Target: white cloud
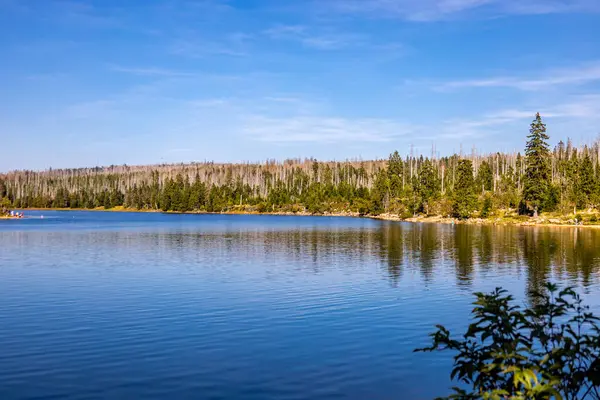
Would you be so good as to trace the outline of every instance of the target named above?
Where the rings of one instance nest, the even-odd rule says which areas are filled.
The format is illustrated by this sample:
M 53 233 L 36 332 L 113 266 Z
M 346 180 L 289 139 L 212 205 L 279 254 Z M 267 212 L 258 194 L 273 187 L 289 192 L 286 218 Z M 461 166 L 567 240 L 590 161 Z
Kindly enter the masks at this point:
M 192 58 L 202 58 L 215 55 L 239 57 L 243 57 L 249 55 L 249 44 L 254 36 L 241 32 L 234 32 L 221 36 L 216 39 L 205 36 L 196 32 L 192 32 L 187 35 L 176 40 L 170 45 L 170 53 L 185 56 Z
M 281 143 L 307 142 L 320 143 L 338 143 L 346 145 L 356 142 L 366 143 L 371 142 L 388 142 L 411 133 L 415 130 L 408 125 L 404 125 L 393 120 L 364 118 L 321 117 L 315 116 L 273 117 L 255 115 L 247 117 L 244 121 L 242 131 L 258 141 Z
M 576 96 L 555 103 L 551 102 L 533 107 L 507 108 L 476 115 L 427 121 L 417 120 L 407 115 L 395 117 L 356 117 L 332 114 L 324 114 L 325 106 L 317 101 L 310 101 L 299 95 L 293 96 L 277 95 L 247 98 L 211 98 L 188 100 L 140 96 L 137 89 L 110 99 L 93 101 L 70 106 L 62 116 L 65 120 L 110 121 L 115 122 L 146 107 L 163 111 L 152 115 L 153 120 L 161 120 L 160 125 L 179 135 L 190 135 L 209 126 L 215 132 L 226 132 L 237 140 L 253 141 L 274 144 L 317 144 L 334 143 L 342 147 L 382 143 L 405 144 L 436 143 L 442 147 L 462 142 L 471 145 L 477 137 L 492 141 L 482 147 L 488 147 L 520 132 L 526 134 L 528 125 L 539 111 L 557 136 L 563 138 L 574 134 L 566 129 L 577 123 L 583 134 L 595 134 L 594 130 L 600 117 L 600 94 Z
M 492 17 L 513 14 L 540 14 L 594 11 L 600 11 L 600 3 L 596 0 L 368 0 L 332 0 L 328 2 L 320 2 L 320 8 L 324 5 L 329 10 L 350 14 L 357 14 L 388 18 L 400 18 L 415 21 L 433 21 L 447 19 L 478 11 L 485 16 Z
M 169 82 L 173 83 L 178 82 L 217 82 L 224 83 L 239 82 L 246 79 L 250 79 L 255 75 L 249 74 L 245 77 L 238 75 L 224 75 L 212 73 L 208 73 L 201 71 L 184 71 L 176 69 L 171 69 L 152 66 L 134 66 L 110 65 L 108 67 L 111 71 L 143 77 L 153 78 L 152 83 L 136 87 L 137 92 L 141 89 L 159 89 L 163 86 L 169 86 Z
M 550 115 L 559 118 L 580 118 L 588 120 L 600 120 L 600 94 L 589 94 L 587 95 L 577 96 L 562 104 L 549 109 L 553 115 Z
M 561 69 L 542 73 L 540 78 L 520 77 L 494 77 L 482 79 L 472 79 L 447 82 L 437 86 L 437 89 L 446 90 L 465 88 L 487 88 L 500 87 L 531 91 L 543 89 L 554 86 L 565 85 L 579 85 L 600 80 L 600 62 L 597 62 L 573 68 Z
M 271 96 L 267 96 L 266 98 L 265 96 L 265 100 L 278 103 L 292 103 L 296 104 L 304 102 L 302 100 L 296 97 L 291 97 Z
M 229 4 L 227 0 L 170 0 L 166 3 L 171 5 L 171 7 L 178 9 L 183 9 L 185 12 L 194 11 L 205 13 L 210 13 L 212 14 L 220 12 L 229 12 L 234 10 L 234 7 Z
M 199 75 L 196 73 L 167 69 L 152 67 L 125 67 L 123 66 L 113 65 L 109 67 L 113 71 L 131 74 L 141 76 L 147 76 L 170 77 L 191 77 Z
M 69 53 L 71 54 L 75 52 L 81 47 L 81 43 L 73 40 L 42 39 L 41 39 L 37 39 L 29 42 L 21 42 L 15 45 L 15 47 L 18 51 L 30 54 L 41 55 L 39 54 L 47 55 L 45 54 L 52 55 L 60 53 Z
M 301 25 L 277 25 L 262 32 L 269 37 L 278 39 L 285 38 L 290 36 L 294 36 L 303 35 L 306 31 L 308 27 Z
M 222 43 L 207 41 L 197 41 L 181 40 L 172 45 L 171 50 L 173 54 L 194 58 L 202 58 L 211 55 L 218 55 L 238 57 L 242 57 L 247 55 L 247 52 L 236 45 L 229 43 Z
M 312 28 L 302 25 L 277 25 L 264 31 L 263 34 L 268 37 L 275 40 L 285 40 L 298 42 L 305 47 L 321 50 L 336 50 L 344 48 L 363 44 L 366 40 L 365 36 L 352 33 L 343 33 L 335 31 L 330 28 Z
M 65 73 L 59 72 L 49 72 L 47 73 L 41 73 L 31 74 L 24 77 L 24 79 L 31 81 L 44 82 L 55 82 L 61 80 L 68 79 L 70 75 Z
M 186 103 L 190 106 L 200 108 L 214 108 L 226 106 L 231 104 L 231 101 L 226 99 L 220 98 L 211 99 L 193 100 Z
M 434 134 L 424 135 L 424 139 L 434 140 L 453 139 L 471 139 L 481 137 L 496 138 L 500 135 L 505 135 L 515 128 L 526 132 L 528 124 L 535 118 L 536 113 L 540 112 L 543 119 L 551 121 L 550 126 L 555 129 L 558 137 L 565 138 L 575 133 L 563 129 L 570 127 L 574 123 L 585 128 L 589 133 L 596 129 L 596 121 L 600 120 L 600 95 L 583 95 L 573 97 L 561 103 L 544 105 L 536 109 L 507 109 L 486 113 L 479 118 L 463 119 L 450 119 L 440 122 L 440 128 Z
M 379 143 L 419 143 L 430 142 L 445 145 L 452 143 L 457 144 L 464 140 L 468 145 L 475 144 L 474 139 L 483 138 L 497 142 L 502 142 L 502 138 L 508 134 L 514 136 L 516 130 L 526 135 L 528 125 L 534 119 L 537 112 L 541 112 L 544 119 L 553 121 L 552 126 L 558 126 L 575 119 L 588 122 L 598 119 L 600 115 L 600 95 L 575 97 L 563 103 L 550 105 L 535 109 L 503 109 L 486 113 L 480 117 L 466 118 L 454 118 L 424 123 L 413 121 L 406 117 L 400 118 L 362 118 L 318 116 L 312 115 L 270 116 L 266 114 L 254 114 L 241 118 L 241 132 L 252 139 L 264 142 L 285 144 L 302 143 L 337 143 L 341 145 Z M 560 137 L 567 136 L 571 133 L 558 131 Z
M 86 27 L 107 28 L 115 28 L 123 26 L 123 22 L 113 13 L 116 10 L 97 7 L 89 3 L 78 1 L 57 1 L 49 3 L 54 7 L 54 13 L 49 14 L 49 18 L 56 18 L 60 22 L 70 24 L 81 25 Z
M 514 123 L 518 121 L 523 121 L 523 127 L 527 121 L 533 119 L 536 113 L 532 111 L 506 109 L 488 113 L 478 118 L 453 118 L 442 121 L 432 135 L 432 129 L 423 128 L 423 139 L 432 140 L 432 141 L 448 139 L 455 140 L 462 140 L 471 139 L 482 137 L 491 137 Z

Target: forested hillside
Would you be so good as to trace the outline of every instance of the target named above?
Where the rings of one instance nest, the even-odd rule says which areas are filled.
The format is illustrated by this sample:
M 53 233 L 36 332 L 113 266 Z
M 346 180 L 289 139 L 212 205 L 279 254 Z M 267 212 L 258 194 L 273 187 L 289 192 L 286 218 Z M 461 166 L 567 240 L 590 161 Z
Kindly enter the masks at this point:
M 405 217 L 421 214 L 467 218 L 475 216 L 486 217 L 500 209 L 516 209 L 525 215 L 557 210 L 565 213 L 597 206 L 600 202 L 600 143 L 575 148 L 570 141 L 560 142 L 551 150 L 547 143 L 546 127 L 538 115 L 531 125 L 524 153 L 497 153 L 482 155 L 435 157 L 401 157 L 397 151 L 391 154 L 388 160 L 331 162 L 319 162 L 315 160 L 287 160 L 283 162 L 270 161 L 263 164 L 229 164 L 201 163 L 143 166 L 118 166 L 77 169 L 50 170 L 41 172 L 15 171 L 0 175 L 0 201 L 17 208 L 110 208 L 121 206 L 128 208 L 173 211 L 251 211 L 266 212 L 281 211 L 318 213 L 348 211 L 374 215 L 386 212 Z

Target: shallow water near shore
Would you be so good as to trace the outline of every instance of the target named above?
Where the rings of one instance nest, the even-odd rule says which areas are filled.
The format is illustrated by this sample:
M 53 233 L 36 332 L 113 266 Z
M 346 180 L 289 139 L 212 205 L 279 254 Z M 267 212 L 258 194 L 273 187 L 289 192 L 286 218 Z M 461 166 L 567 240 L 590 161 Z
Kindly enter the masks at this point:
M 26 219 L 1 221 L 0 232 L 0 399 L 56 398 L 75 399 L 93 398 L 320 399 L 338 398 L 425 399 L 449 393 L 450 353 L 414 354 L 413 349 L 427 344 L 434 325 L 440 323 L 458 333 L 467 325 L 474 293 L 503 286 L 525 304 L 528 290 L 540 287 L 547 280 L 577 286 L 596 313 L 600 313 L 600 229 L 418 224 L 355 218 L 251 215 L 182 215 L 151 213 L 59 211 L 28 211 Z

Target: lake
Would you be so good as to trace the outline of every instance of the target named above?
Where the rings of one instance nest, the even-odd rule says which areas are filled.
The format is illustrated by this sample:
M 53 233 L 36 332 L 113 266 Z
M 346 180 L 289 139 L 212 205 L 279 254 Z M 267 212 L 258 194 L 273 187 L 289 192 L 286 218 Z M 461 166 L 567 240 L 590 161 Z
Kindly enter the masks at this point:
M 466 327 L 474 291 L 488 291 L 502 285 L 525 304 L 528 291 L 550 280 L 579 287 L 587 303 L 600 313 L 600 230 L 581 228 L 548 228 L 415 224 L 354 218 L 86 212 L 27 211 L 28 219 L 0 221 L 0 399 L 176 398 L 181 399 L 428 399 L 449 393 L 450 353 L 414 354 L 413 349 L 430 343 L 427 336 L 439 322 L 457 333 Z

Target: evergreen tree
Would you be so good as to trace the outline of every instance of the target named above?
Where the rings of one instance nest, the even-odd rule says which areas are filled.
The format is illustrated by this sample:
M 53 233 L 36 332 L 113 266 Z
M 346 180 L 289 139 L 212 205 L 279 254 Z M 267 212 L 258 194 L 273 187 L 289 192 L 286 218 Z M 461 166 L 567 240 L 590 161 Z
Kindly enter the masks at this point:
M 381 169 L 376 176 L 371 198 L 372 202 L 372 213 L 376 215 L 380 214 L 386 211 L 388 199 L 389 187 L 389 182 L 386 170 Z
M 397 198 L 401 196 L 402 190 L 402 182 L 403 164 L 398 151 L 396 151 L 390 155 L 388 162 L 388 170 L 387 168 L 390 190 L 390 194 L 393 198 Z
M 403 160 L 396 150 L 387 160 L 332 162 L 318 162 L 314 160 L 287 160 L 283 162 L 268 161 L 261 164 L 230 164 L 200 163 L 147 166 L 119 166 L 41 171 L 16 171 L 0 174 L 0 200 L 5 199 L 14 207 L 60 207 L 85 208 L 125 206 L 129 208 L 174 211 L 229 211 L 233 208 L 250 211 L 269 211 L 296 212 L 307 209 L 315 213 L 330 211 L 350 211 L 373 215 L 386 212 L 405 217 L 421 212 L 443 215 L 455 214 L 461 218 L 469 217 L 478 207 L 481 217 L 491 212 L 493 208 L 512 209 L 522 203 L 524 212 L 547 211 L 559 203 L 563 212 L 572 212 L 574 207 L 592 207 L 598 205 L 600 193 L 600 139 L 589 148 L 573 146 L 570 140 L 558 144 L 552 153 L 548 151 L 544 125 L 538 115 L 532 124 L 525 157 L 512 153 L 467 156 L 468 163 L 457 154 L 436 159 L 412 155 Z M 472 162 L 479 166 L 474 180 Z
M 197 175 L 196 178 L 191 188 L 191 193 L 188 202 L 188 209 L 193 210 L 200 210 L 205 207 L 206 199 L 206 185 L 200 180 Z
M 437 174 L 431 161 L 428 159 L 423 162 L 420 172 L 419 172 L 418 189 L 419 194 L 425 213 L 429 215 L 430 202 L 438 196 L 440 191 L 440 183 Z
M 0 197 L 0 215 L 3 214 L 8 214 L 12 205 L 7 197 Z
M 493 174 L 489 162 L 483 161 L 480 166 L 478 171 L 477 178 L 477 184 L 478 188 L 482 193 L 486 191 L 491 191 L 493 188 Z
M 548 199 L 550 185 L 551 173 L 549 162 L 550 156 L 549 147 L 547 141 L 549 137 L 546 133 L 546 126 L 542 121 L 540 114 L 538 112 L 534 121 L 532 122 L 525 151 L 526 157 L 526 167 L 523 190 L 523 199 L 527 207 L 532 209 L 535 217 Z
M 164 211 L 168 211 L 172 210 L 172 199 L 174 191 L 174 183 L 172 179 L 168 179 L 160 197 L 160 208 Z
M 596 184 L 594 171 L 591 159 L 587 151 L 580 163 L 578 170 L 578 178 L 576 182 L 577 192 L 576 190 L 577 207 L 586 207 L 590 205 L 593 199 L 596 188 Z
M 580 161 L 578 155 L 577 149 L 570 149 L 569 156 L 566 161 L 565 172 L 564 170 L 566 199 L 564 199 L 568 206 L 568 208 L 573 208 L 573 211 L 575 214 L 578 200 L 578 188 L 577 181 L 579 178 L 579 169 Z M 570 145 L 570 139 L 569 142 Z
M 116 189 L 113 189 L 110 194 L 108 204 L 108 208 L 112 208 L 123 205 L 124 198 L 122 192 Z
M 176 178 L 174 182 L 172 182 L 170 198 L 171 200 L 171 209 L 175 211 L 184 211 L 184 204 L 187 205 L 187 201 L 185 201 L 184 196 L 184 189 L 185 191 L 183 177 L 181 174 L 177 174 Z
M 514 170 L 512 166 L 510 166 L 505 174 L 503 174 L 498 185 L 498 189 L 500 196 L 498 196 L 498 203 L 501 208 L 516 208 L 519 202 L 515 180 L 515 175 Z
M 488 218 L 490 215 L 492 211 L 493 205 L 492 199 L 489 193 L 486 193 L 483 200 L 480 215 L 481 218 Z
M 458 162 L 456 181 L 454 186 L 453 207 L 453 214 L 455 218 L 465 219 L 470 217 L 477 205 L 477 197 L 475 193 L 475 185 L 474 181 L 472 161 L 463 159 Z

